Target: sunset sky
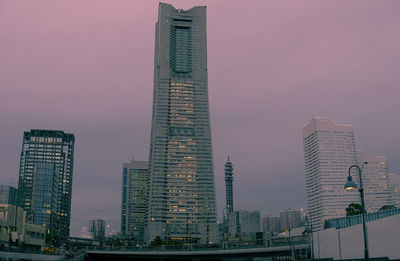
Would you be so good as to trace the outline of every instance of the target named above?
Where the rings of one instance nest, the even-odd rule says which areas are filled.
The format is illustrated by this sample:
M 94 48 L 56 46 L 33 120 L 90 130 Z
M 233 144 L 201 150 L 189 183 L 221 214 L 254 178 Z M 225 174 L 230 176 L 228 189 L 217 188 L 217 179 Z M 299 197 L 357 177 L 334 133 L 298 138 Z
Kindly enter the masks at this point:
M 354 125 L 356 147 L 388 158 L 389 173 L 400 173 L 400 1 L 221 1 L 183 1 L 166 1 L 177 8 L 188 9 L 197 5 L 207 5 L 209 96 L 218 212 L 220 216 L 225 205 L 223 167 L 228 155 L 234 165 L 234 208 L 239 209 L 258 209 L 264 214 L 278 214 L 280 209 L 305 207 L 305 177 L 301 126 L 316 116 L 327 117 L 339 123 Z M 81 227 L 88 226 L 89 219 L 103 218 L 116 230 L 120 229 L 122 163 L 132 159 L 148 161 L 153 85 L 154 39 L 158 2 L 150 0 L 26 1 L 2 0 L 0 4 L 0 184 L 12 184 L 17 187 L 19 162 L 23 132 L 32 129 L 58 129 L 74 134 L 76 138 L 72 201 L 71 235 L 80 236 Z M 343 172 L 343 183 L 347 176 Z

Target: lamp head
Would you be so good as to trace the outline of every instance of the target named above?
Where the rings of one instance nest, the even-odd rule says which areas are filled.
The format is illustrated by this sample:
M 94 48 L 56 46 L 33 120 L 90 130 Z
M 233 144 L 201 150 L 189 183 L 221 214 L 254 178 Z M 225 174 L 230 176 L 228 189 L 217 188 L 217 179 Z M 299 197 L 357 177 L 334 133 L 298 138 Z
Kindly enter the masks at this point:
M 356 186 L 355 182 L 352 181 L 352 178 L 349 174 L 348 179 L 348 180 L 344 186 L 345 191 L 346 190 L 350 190 L 357 189 L 357 184 Z

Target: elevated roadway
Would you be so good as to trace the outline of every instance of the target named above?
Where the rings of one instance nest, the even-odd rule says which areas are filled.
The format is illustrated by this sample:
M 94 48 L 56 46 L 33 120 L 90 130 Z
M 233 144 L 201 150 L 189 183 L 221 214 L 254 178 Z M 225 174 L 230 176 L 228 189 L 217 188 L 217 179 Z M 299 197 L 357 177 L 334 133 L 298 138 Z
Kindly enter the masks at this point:
M 163 260 L 161 261 L 178 260 L 252 260 L 256 257 L 272 258 L 274 260 L 291 260 L 292 252 L 289 246 L 276 246 L 274 247 L 244 248 L 234 249 L 209 249 L 201 250 L 157 251 L 149 251 L 109 250 L 90 250 L 86 251 L 85 261 L 86 260 L 90 261 L 97 260 Z M 294 248 L 296 253 L 306 253 L 309 246 L 307 243 L 303 245 L 295 245 Z

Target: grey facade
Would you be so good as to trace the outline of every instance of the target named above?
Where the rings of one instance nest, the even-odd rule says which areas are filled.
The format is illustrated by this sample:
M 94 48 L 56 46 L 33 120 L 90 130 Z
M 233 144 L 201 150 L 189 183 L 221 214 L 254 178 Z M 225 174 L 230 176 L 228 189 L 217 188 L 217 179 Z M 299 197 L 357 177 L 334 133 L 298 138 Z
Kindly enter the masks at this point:
M 271 216 L 267 216 L 263 218 L 262 219 L 262 232 L 264 232 L 269 233 L 267 232 L 277 233 L 281 232 L 281 230 L 280 217 Z
M 168 4 L 160 3 L 156 28 L 153 105 L 149 163 L 150 171 L 148 227 L 147 234 L 150 241 L 157 237 L 194 242 L 215 242 L 217 237 L 216 210 L 211 137 L 209 113 L 208 94 L 206 21 L 206 6 L 196 7 L 189 10 L 178 10 Z
M 6 204 L 17 205 L 18 190 L 15 188 L 11 186 L 7 185 L 0 185 L 0 204 Z
M 73 155 L 75 138 L 73 134 L 68 134 L 58 130 L 33 130 L 24 133 L 20 162 L 18 190 L 19 194 L 18 198 L 19 204 L 27 213 L 28 220 L 32 220 L 34 217 L 35 208 L 40 209 L 47 213 L 55 210 L 58 224 L 53 232 L 58 234 L 62 237 L 67 237 L 69 233 L 71 206 L 71 200 L 73 169 Z M 51 193 L 51 200 L 55 205 L 49 206 L 48 199 L 42 200 L 43 193 Z M 45 176 L 52 176 L 51 181 L 42 178 Z M 46 222 L 39 225 L 45 226 Z M 49 188 L 54 185 L 56 188 Z
M 148 163 L 147 161 L 132 161 L 128 163 L 123 163 L 123 173 L 121 219 L 121 233 L 125 235 L 129 235 L 133 236 L 140 241 L 144 239 L 144 230 L 147 222 L 148 202 L 148 182 L 149 178 Z
M 280 225 L 282 230 L 295 228 L 296 227 L 300 224 L 301 220 L 301 216 L 300 211 L 296 210 L 286 209 L 288 210 L 284 210 L 280 211 Z
M 233 213 L 233 165 L 230 161 L 228 156 L 228 160 L 225 164 L 224 169 L 225 178 L 226 192 L 226 213 Z

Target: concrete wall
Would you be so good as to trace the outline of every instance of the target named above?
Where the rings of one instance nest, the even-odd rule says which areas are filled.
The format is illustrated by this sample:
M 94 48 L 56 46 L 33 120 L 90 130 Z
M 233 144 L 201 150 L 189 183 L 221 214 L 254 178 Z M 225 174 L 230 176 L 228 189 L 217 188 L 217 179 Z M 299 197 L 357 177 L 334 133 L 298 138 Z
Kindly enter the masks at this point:
M 364 258 L 364 245 L 363 241 L 362 224 L 357 225 L 340 229 L 332 228 L 313 233 L 314 254 L 315 258 L 326 258 L 343 259 Z M 393 216 L 374 221 L 367 222 L 367 228 L 369 252 L 370 257 L 387 257 L 390 259 L 400 259 L 400 215 Z

